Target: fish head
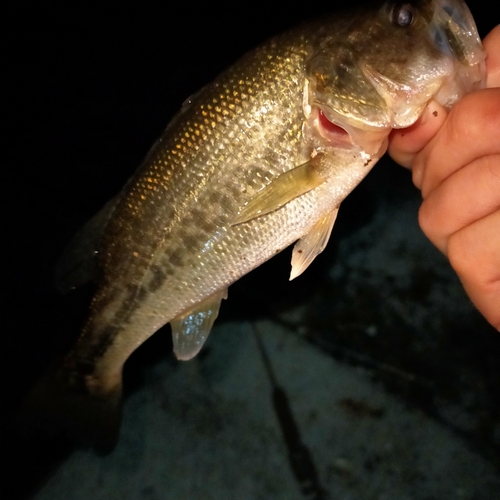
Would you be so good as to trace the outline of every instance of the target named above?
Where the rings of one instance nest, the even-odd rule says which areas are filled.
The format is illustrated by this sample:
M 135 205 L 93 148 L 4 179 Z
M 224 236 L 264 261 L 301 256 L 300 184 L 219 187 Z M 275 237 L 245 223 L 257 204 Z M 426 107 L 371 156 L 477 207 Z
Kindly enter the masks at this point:
M 340 32 L 328 34 L 327 29 L 316 38 L 318 42 L 306 64 L 307 84 L 304 109 L 309 121 L 327 143 L 336 146 L 358 147 L 369 154 L 383 154 L 390 129 L 410 127 L 418 118 L 431 98 L 448 108 L 463 95 L 484 85 L 485 73 L 485 56 L 473 17 L 463 0 L 420 0 L 403 2 L 390 0 L 374 10 L 362 10 L 339 28 Z

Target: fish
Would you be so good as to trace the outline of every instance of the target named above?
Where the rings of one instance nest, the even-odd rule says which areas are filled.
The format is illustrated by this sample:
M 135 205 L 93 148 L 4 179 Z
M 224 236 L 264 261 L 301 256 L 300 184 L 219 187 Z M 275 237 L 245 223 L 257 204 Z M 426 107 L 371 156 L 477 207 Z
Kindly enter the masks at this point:
M 418 120 L 431 98 L 448 108 L 465 94 L 484 85 L 485 57 L 472 15 L 462 0 L 387 1 L 308 22 L 278 35 L 247 54 L 185 102 L 124 188 L 76 235 L 58 264 L 57 279 L 60 289 L 69 290 L 92 280 L 97 284 L 88 317 L 71 352 L 41 378 L 28 399 L 44 418 L 94 442 L 116 442 L 119 431 L 123 365 L 132 352 L 164 325 L 171 324 L 174 353 L 179 360 L 189 360 L 198 353 L 206 341 L 230 285 L 293 243 L 290 280 L 302 274 L 328 242 L 341 202 L 358 185 L 387 149 L 390 130 L 408 127 Z

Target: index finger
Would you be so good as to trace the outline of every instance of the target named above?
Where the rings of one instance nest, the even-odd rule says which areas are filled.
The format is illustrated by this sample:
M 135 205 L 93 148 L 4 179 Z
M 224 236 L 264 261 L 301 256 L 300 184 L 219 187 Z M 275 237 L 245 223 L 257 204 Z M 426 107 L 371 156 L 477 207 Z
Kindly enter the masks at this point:
M 421 188 L 423 199 L 427 197 L 430 192 L 456 171 L 474 160 L 483 156 L 495 154 L 500 151 L 499 135 L 500 127 L 500 88 L 493 88 L 477 91 L 465 96 L 453 106 L 445 122 L 441 128 L 425 148 L 415 156 L 413 163 L 413 179 L 416 186 Z

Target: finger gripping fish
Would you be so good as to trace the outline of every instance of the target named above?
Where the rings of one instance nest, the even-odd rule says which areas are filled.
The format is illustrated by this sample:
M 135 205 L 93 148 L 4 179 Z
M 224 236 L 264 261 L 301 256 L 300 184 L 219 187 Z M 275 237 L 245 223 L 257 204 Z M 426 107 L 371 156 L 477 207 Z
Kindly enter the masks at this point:
M 148 154 L 140 168 L 115 198 L 81 230 L 66 252 L 58 271 L 61 287 L 72 288 L 93 277 L 98 286 L 79 340 L 61 365 L 46 375 L 34 390 L 34 398 L 50 418 L 66 425 L 68 421 L 98 441 L 116 437 L 123 365 L 132 352 L 163 325 L 171 323 L 175 355 L 187 361 L 200 352 L 231 284 L 294 242 L 290 280 L 300 275 L 326 246 L 341 202 L 355 188 L 386 150 L 389 131 L 414 124 L 431 98 L 449 108 L 458 98 L 482 84 L 485 58 L 472 16 L 461 0 L 425 0 L 404 2 L 390 1 L 306 24 L 274 38 L 249 53 L 186 102 Z

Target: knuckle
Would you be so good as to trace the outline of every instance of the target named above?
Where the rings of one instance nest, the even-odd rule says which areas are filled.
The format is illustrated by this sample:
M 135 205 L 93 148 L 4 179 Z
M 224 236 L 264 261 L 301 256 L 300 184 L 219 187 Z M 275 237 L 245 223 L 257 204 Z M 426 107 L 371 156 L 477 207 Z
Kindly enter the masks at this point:
M 470 253 L 469 255 L 467 241 L 464 241 L 464 236 L 465 232 L 461 231 L 453 234 L 449 237 L 447 247 L 447 255 L 451 265 L 454 270 L 462 280 L 468 280 L 471 271 L 474 267 L 471 262 Z
M 434 242 L 434 221 L 433 214 L 432 210 L 428 210 L 428 203 L 423 202 L 421 206 L 418 213 L 418 222 L 421 229 L 428 239 Z

